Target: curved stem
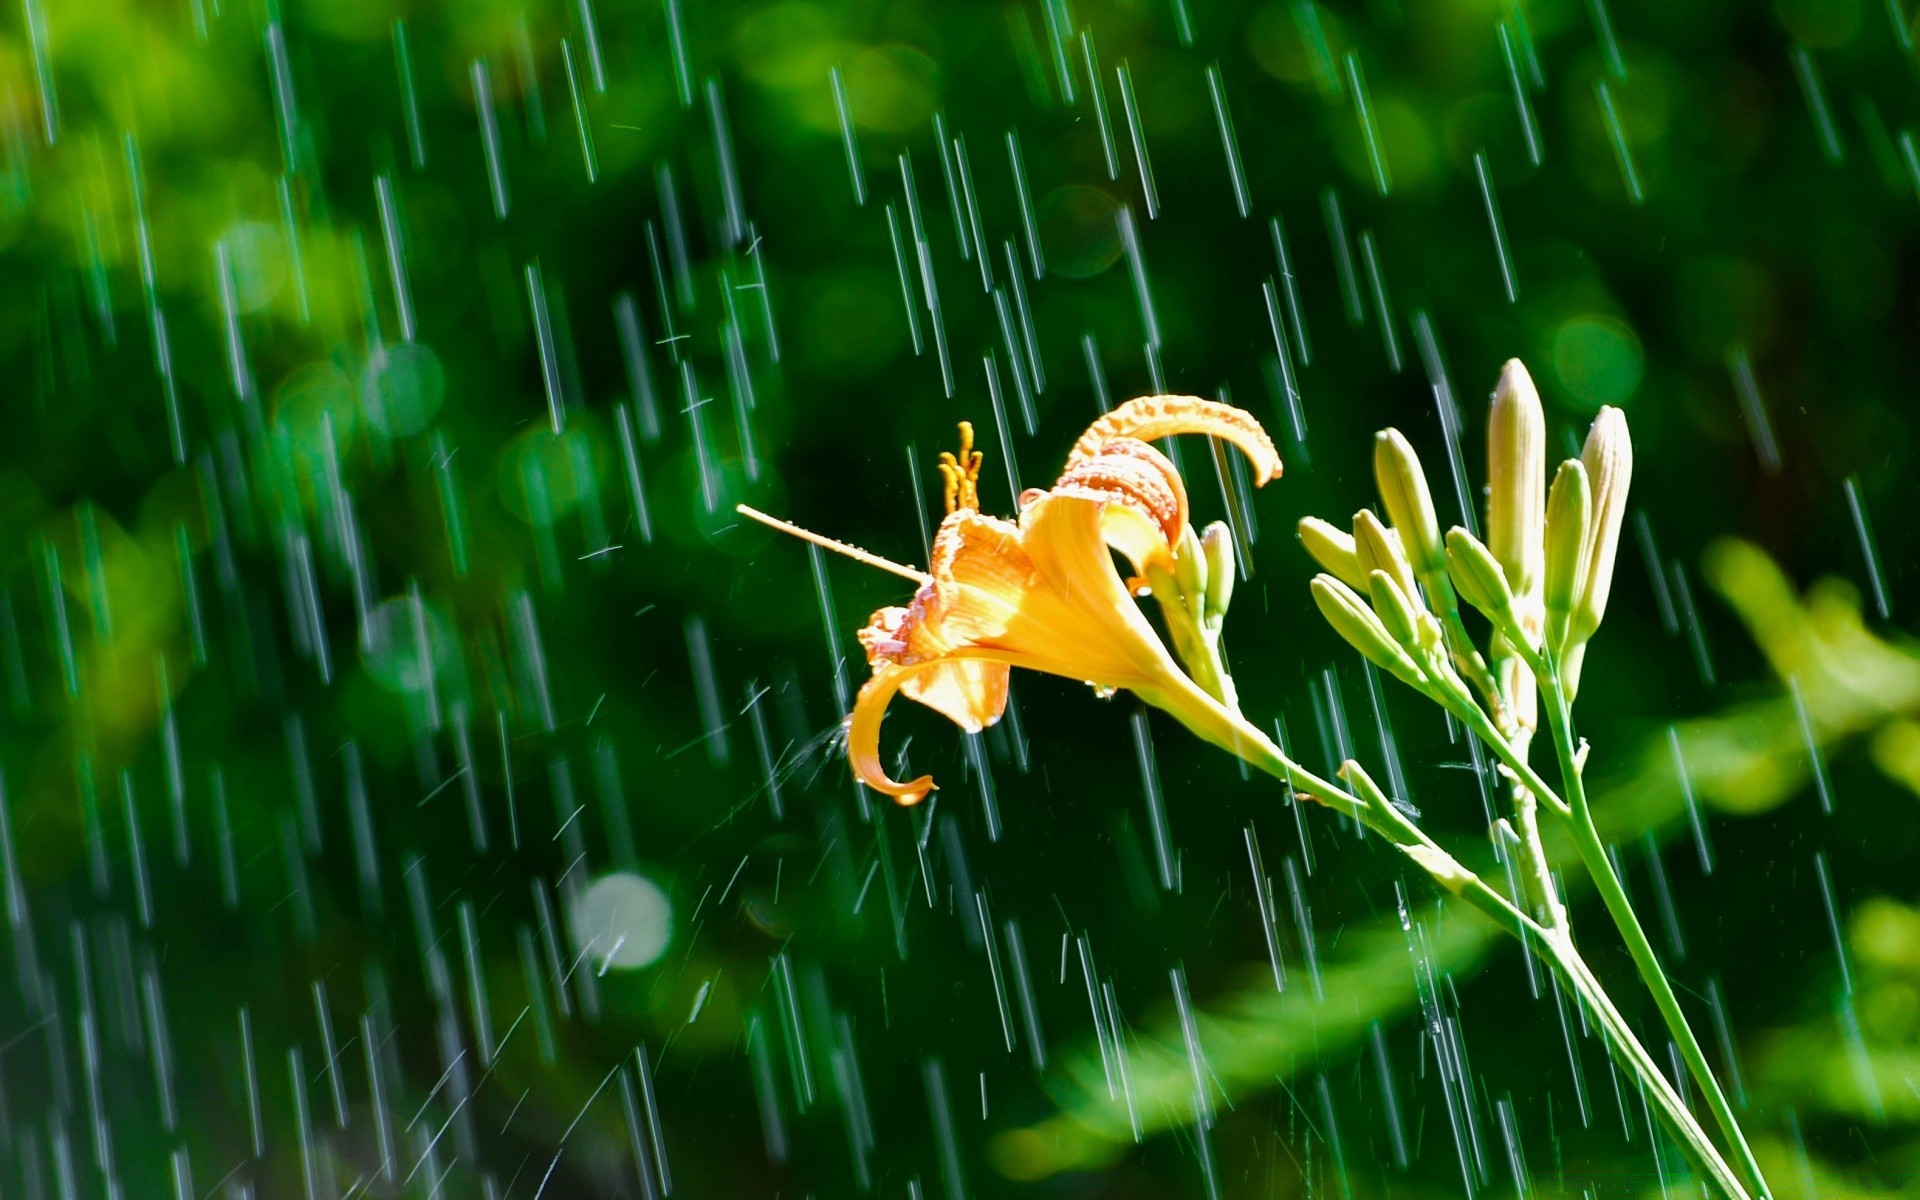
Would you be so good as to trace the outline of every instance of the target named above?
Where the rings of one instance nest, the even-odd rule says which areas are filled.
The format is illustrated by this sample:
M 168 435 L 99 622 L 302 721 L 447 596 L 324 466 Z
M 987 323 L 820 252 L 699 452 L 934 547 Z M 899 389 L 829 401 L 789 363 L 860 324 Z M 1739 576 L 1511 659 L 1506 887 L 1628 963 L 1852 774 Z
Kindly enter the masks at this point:
M 1544 954 L 1562 974 L 1568 984 L 1600 1024 L 1614 1057 L 1626 1064 L 1649 1094 L 1651 1101 L 1692 1159 L 1730 1200 L 1747 1200 L 1749 1193 L 1626 1022 L 1570 942 L 1560 933 L 1547 933 Z M 1767 1197 L 1763 1179 L 1759 1181 L 1759 1196 Z
M 1494 724 L 1485 711 L 1463 694 L 1452 702 L 1443 701 L 1448 709 L 1490 748 L 1521 785 L 1558 814 L 1564 817 L 1571 813 L 1570 805 L 1528 763 L 1524 754 L 1516 749 Z
M 1458 895 L 1530 947 L 1538 945 L 1605 1027 L 1611 1054 L 1640 1080 L 1683 1145 L 1729 1200 L 1752 1199 L 1585 966 L 1564 930 L 1543 927 L 1452 857 L 1391 803 L 1366 801 L 1297 764 L 1259 730 L 1182 677 L 1173 684 L 1184 696 L 1141 690 L 1141 697 L 1177 716 L 1193 732 L 1279 780 L 1292 789 L 1356 819 L 1383 836 L 1446 890 Z M 1592 826 L 1573 761 L 1563 694 L 1556 687 L 1550 694 L 1554 727 L 1564 745 L 1562 759 L 1569 789 L 1579 797 L 1580 822 L 1591 834 Z M 1558 799 L 1505 741 L 1496 738 L 1498 751 L 1537 795 Z M 1758 1195 L 1766 1200 L 1767 1191 L 1736 1124 L 1728 1139 L 1743 1153 L 1743 1164 L 1758 1183 Z M 1682 1031 L 1687 1027 L 1656 963 L 1648 983 L 1658 998 L 1663 992 Z M 1682 1045 L 1691 1048 L 1689 1062 L 1707 1082 L 1713 1079 L 1689 1030 Z M 1598 858 L 1624 909 L 1625 898 L 1602 850 Z M 1651 961 L 1651 950 L 1628 908 L 1623 911 Z M 1469 704 L 1484 726 L 1492 728 L 1483 711 Z M 1724 1106 L 1716 1085 L 1702 1084 Z
M 1370 804 L 1298 765 L 1263 736 L 1247 742 L 1245 760 L 1289 786 L 1358 819 L 1391 842 L 1431 876 L 1439 886 L 1461 898 L 1554 967 L 1601 1026 L 1611 1055 L 1634 1075 L 1689 1157 L 1729 1200 L 1750 1200 L 1750 1195 L 1588 969 L 1564 929 L 1544 927 L 1471 871 L 1461 866 L 1401 812 L 1389 805 Z M 1444 873 L 1435 869 L 1436 862 L 1452 864 Z
M 1423 573 L 1421 579 L 1439 612 L 1445 643 L 1453 663 L 1474 685 L 1492 706 L 1504 710 L 1504 701 L 1495 678 L 1467 632 L 1461 619 L 1456 594 L 1447 572 L 1443 569 Z
M 1569 822 L 1576 848 L 1684 1060 L 1756 1195 L 1765 1200 L 1771 1193 L 1729 1103 L 1714 1074 L 1622 886 L 1596 828 L 1577 761 L 1570 708 L 1556 671 L 1543 672 L 1540 681 L 1571 812 Z

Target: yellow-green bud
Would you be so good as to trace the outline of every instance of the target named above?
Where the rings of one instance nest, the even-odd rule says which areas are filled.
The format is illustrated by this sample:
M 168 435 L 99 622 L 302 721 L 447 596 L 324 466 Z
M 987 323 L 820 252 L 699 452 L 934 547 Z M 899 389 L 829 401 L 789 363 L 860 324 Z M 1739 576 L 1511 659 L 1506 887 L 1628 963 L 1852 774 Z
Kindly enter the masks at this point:
M 1364 578 L 1376 570 L 1386 571 L 1403 590 L 1410 601 L 1419 606 L 1419 596 L 1414 573 L 1398 533 L 1384 524 L 1369 510 L 1363 509 L 1354 515 L 1354 534 L 1356 557 Z
M 1361 569 L 1356 555 L 1354 538 L 1348 533 L 1319 518 L 1307 517 L 1299 521 L 1297 528 L 1302 545 L 1321 568 L 1355 589 L 1365 587 L 1365 574 Z
M 1208 581 L 1208 563 L 1201 540 L 1189 524 L 1183 531 L 1182 538 L 1174 556 L 1174 581 L 1182 599 L 1197 602 L 1204 596 Z
M 1488 441 L 1487 545 L 1503 569 L 1512 591 L 1524 602 L 1537 594 L 1542 582 L 1546 479 L 1546 425 L 1539 394 L 1524 365 L 1515 358 L 1506 362 L 1490 406 Z
M 1544 598 L 1548 617 L 1548 639 L 1558 653 L 1565 640 L 1570 611 L 1582 590 L 1586 539 L 1591 517 L 1590 485 L 1584 467 L 1576 460 L 1567 460 L 1559 466 L 1548 494 L 1545 544 Z
M 1592 510 L 1585 548 L 1585 573 L 1581 592 L 1573 608 L 1572 635 L 1576 641 L 1586 641 L 1599 627 L 1607 605 L 1632 472 L 1633 454 L 1626 419 L 1621 410 L 1610 406 L 1602 408 L 1592 425 L 1582 453 L 1582 464 L 1589 477 L 1592 490 Z
M 1446 535 L 1449 574 L 1456 591 L 1467 603 L 1500 625 L 1512 620 L 1514 597 L 1503 568 L 1486 545 L 1464 528 L 1455 526 Z
M 1315 577 L 1310 586 L 1317 606 L 1334 631 L 1371 661 L 1413 686 L 1425 687 L 1425 677 L 1419 668 L 1389 634 L 1379 618 L 1354 590 L 1331 575 L 1322 574 Z
M 1422 575 L 1443 572 L 1445 568 L 1445 551 L 1429 487 L 1418 457 L 1408 440 L 1396 429 L 1390 428 L 1377 433 L 1374 454 L 1374 469 L 1377 486 L 1393 527 L 1400 533 L 1406 550 L 1417 571 Z
M 1216 521 L 1207 526 L 1201 538 L 1201 544 L 1206 562 L 1205 611 L 1209 617 L 1218 618 L 1225 614 L 1230 603 L 1237 574 L 1236 553 L 1231 530 L 1225 523 Z
M 1375 613 L 1391 638 L 1408 651 L 1413 652 L 1421 645 L 1417 613 L 1394 579 L 1384 571 L 1375 570 L 1369 576 L 1369 594 Z

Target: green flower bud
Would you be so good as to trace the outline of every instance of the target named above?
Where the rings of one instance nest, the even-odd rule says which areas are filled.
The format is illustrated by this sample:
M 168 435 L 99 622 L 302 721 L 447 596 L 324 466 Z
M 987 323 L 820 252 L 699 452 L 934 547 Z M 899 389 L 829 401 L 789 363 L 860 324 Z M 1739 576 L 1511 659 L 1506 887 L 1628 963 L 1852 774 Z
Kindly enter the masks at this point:
M 1557 653 L 1564 647 L 1571 609 L 1583 590 L 1586 540 L 1591 520 L 1591 491 L 1586 471 L 1578 460 L 1563 461 L 1555 476 L 1548 494 L 1545 545 L 1544 599 L 1548 617 L 1548 640 Z
M 1371 661 L 1415 687 L 1424 688 L 1426 680 L 1419 668 L 1392 638 L 1373 611 L 1355 591 L 1330 575 L 1323 574 L 1315 577 L 1310 586 L 1317 606 L 1334 631 Z
M 1603 407 L 1590 428 L 1581 459 L 1592 486 L 1592 513 L 1585 546 L 1585 571 L 1581 592 L 1574 606 L 1572 637 L 1584 643 L 1599 627 L 1608 601 L 1633 464 L 1632 445 L 1624 414 L 1617 407 Z
M 1182 601 L 1196 607 L 1205 595 L 1209 577 L 1207 556 L 1201 540 L 1189 524 L 1184 528 L 1182 538 L 1174 557 L 1174 580 Z
M 1455 526 L 1446 536 L 1449 575 L 1458 594 L 1469 604 L 1499 625 L 1512 620 L 1514 597 L 1503 568 L 1488 547 L 1464 528 Z
M 1513 593 L 1524 602 L 1536 596 L 1542 583 L 1546 480 L 1546 425 L 1539 395 L 1524 365 L 1516 359 L 1506 362 L 1490 406 L 1488 444 L 1487 546 L 1503 569 Z
M 1374 465 L 1376 483 L 1392 525 L 1400 534 L 1407 553 L 1419 574 L 1437 573 L 1445 570 L 1445 551 L 1429 487 L 1418 457 L 1409 442 L 1398 430 L 1390 428 L 1376 434 Z
M 1418 624 L 1418 614 L 1392 577 L 1383 571 L 1375 570 L 1369 576 L 1369 593 L 1374 611 L 1389 636 L 1402 647 L 1411 652 L 1421 648 L 1421 636 Z
M 1363 509 L 1354 516 L 1354 539 L 1358 564 L 1364 578 L 1376 570 L 1386 571 L 1415 605 L 1421 607 L 1414 573 L 1397 531 L 1387 527 L 1369 510 Z
M 1299 537 L 1305 549 L 1321 568 L 1355 589 L 1365 588 L 1366 581 L 1356 556 L 1354 537 L 1330 523 L 1315 517 L 1307 517 L 1300 520 L 1297 527 Z
M 1224 522 L 1212 522 L 1205 530 L 1200 540 L 1206 564 L 1205 597 L 1205 612 L 1208 617 L 1217 619 L 1225 615 L 1231 600 L 1237 573 L 1236 554 L 1231 529 Z

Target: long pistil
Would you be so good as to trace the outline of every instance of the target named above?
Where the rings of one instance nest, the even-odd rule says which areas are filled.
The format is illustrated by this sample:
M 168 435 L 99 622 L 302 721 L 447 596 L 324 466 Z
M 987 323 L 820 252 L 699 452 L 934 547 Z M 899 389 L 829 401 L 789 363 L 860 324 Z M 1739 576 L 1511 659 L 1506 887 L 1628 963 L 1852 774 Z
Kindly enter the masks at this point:
M 933 580 L 930 575 L 915 568 L 903 565 L 843 542 L 832 539 L 772 516 L 745 504 L 737 504 L 736 509 L 739 513 L 767 526 L 857 561 L 923 585 Z

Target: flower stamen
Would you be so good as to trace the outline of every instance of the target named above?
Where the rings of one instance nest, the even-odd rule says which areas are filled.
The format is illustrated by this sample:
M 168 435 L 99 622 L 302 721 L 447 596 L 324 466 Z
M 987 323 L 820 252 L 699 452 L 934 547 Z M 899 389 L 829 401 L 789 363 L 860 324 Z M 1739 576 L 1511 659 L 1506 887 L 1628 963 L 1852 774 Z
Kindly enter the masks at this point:
M 960 436 L 959 453 L 941 452 L 938 467 L 944 479 L 945 512 L 950 515 L 956 511 L 976 511 L 979 506 L 977 485 L 983 462 L 983 454 L 974 448 L 974 431 L 970 422 L 963 421 L 958 424 Z

